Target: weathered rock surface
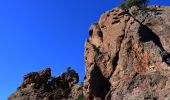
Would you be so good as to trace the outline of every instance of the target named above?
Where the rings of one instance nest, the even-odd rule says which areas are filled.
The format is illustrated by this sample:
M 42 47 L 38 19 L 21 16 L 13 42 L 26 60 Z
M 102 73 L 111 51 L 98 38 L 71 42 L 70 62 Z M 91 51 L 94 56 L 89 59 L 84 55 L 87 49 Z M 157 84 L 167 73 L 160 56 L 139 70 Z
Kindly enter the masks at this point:
M 111 10 L 105 13 L 101 16 L 99 21 L 95 23 L 90 27 L 89 34 L 89 38 L 85 44 L 85 69 L 84 92 L 87 100 L 136 100 L 169 100 L 170 98 L 170 49 L 170 7 L 165 7 L 153 6 L 148 8 L 153 11 L 143 12 L 133 6 L 131 9 L 129 14 L 117 8 Z
M 11 95 L 8 100 L 71 100 L 81 100 L 83 91 L 86 100 L 170 100 L 170 33 L 170 7 L 151 6 L 148 11 L 142 11 L 135 7 L 132 7 L 129 12 L 130 13 L 125 12 L 118 8 L 115 8 L 105 13 L 100 17 L 99 21 L 95 23 L 90 27 L 89 34 L 89 38 L 85 44 L 85 78 L 82 91 L 82 86 L 76 84 L 79 82 L 78 74 L 71 70 L 69 70 L 61 75 L 57 77 L 51 77 L 51 69 L 48 68 L 38 72 L 33 72 L 28 74 L 24 76 L 23 82 L 16 92 Z M 80 96 L 80 99 L 77 98 Z
M 77 84 L 79 80 L 78 78 L 79 78 L 77 73 L 70 69 L 68 71 L 57 77 L 52 77 L 51 74 L 51 70 L 52 69 L 48 68 L 43 70 L 42 71 L 29 73 L 28 74 L 24 76 L 24 78 L 23 82 L 20 87 L 18 87 L 17 91 L 11 95 L 8 99 L 9 100 L 62 100 L 76 100 L 74 99 L 78 97 L 78 95 L 84 93 L 82 92 L 82 88 L 81 86 Z M 75 90 L 74 91 L 74 92 L 71 91 Z

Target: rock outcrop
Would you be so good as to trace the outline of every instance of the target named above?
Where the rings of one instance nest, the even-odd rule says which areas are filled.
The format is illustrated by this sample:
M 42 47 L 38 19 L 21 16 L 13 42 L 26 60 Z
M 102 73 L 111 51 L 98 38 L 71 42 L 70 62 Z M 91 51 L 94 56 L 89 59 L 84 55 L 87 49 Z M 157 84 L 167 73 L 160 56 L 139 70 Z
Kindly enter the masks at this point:
M 90 27 L 89 34 L 89 38 L 85 44 L 85 69 L 84 92 L 85 96 L 87 100 L 150 100 L 169 100 L 170 98 L 170 49 L 170 7 L 165 7 L 153 6 L 148 8 L 148 11 L 142 11 L 135 7 L 131 8 L 128 13 L 121 10 L 122 9 L 116 8 L 108 11 L 101 16 L 99 21 L 95 23 Z
M 73 70 L 69 69 L 68 71 L 57 77 L 52 77 L 51 74 L 51 70 L 52 69 L 48 68 L 38 72 L 33 72 L 29 73 L 26 75 L 24 77 L 23 83 L 18 88 L 16 92 L 11 95 L 8 99 L 9 100 L 56 100 L 60 99 L 65 100 L 74 100 L 79 97 L 78 96 L 78 95 L 83 94 L 82 88 L 81 86 L 77 84 L 79 79 L 78 74 Z
M 65 100 L 132 100 L 170 100 L 170 33 L 170 7 L 151 6 L 146 10 L 141 10 L 133 6 L 128 13 L 118 8 L 115 8 L 101 15 L 99 21 L 95 23 L 90 27 L 89 34 L 89 38 L 85 44 L 85 77 L 84 81 L 83 86 L 77 84 L 79 80 L 78 78 L 78 74 L 69 68 L 67 72 L 57 77 L 51 77 L 51 69 L 48 68 L 38 72 L 33 72 L 26 75 L 24 77 L 23 83 L 18 87 L 17 91 L 10 96 L 8 100 Z M 83 96 L 84 93 L 85 99 Z

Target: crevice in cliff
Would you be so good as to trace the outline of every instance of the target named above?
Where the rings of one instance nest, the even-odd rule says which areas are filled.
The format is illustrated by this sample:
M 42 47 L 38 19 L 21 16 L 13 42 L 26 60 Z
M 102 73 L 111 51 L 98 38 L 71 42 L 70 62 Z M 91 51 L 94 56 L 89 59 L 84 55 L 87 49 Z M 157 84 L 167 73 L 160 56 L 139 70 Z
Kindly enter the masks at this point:
M 117 55 L 113 58 L 112 63 L 113 61 L 112 65 L 113 67 L 113 71 L 112 74 L 116 68 L 116 67 L 118 64 L 119 57 L 119 53 L 120 49 L 116 54 Z
M 98 46 L 97 48 L 94 44 L 91 44 L 95 52 L 95 56 L 94 58 L 95 60 L 93 64 L 93 68 L 90 74 L 91 77 L 89 81 L 90 86 L 89 88 L 92 92 L 93 96 L 96 97 L 101 98 L 101 100 L 104 100 L 106 96 L 109 92 L 111 87 L 111 84 L 107 78 L 105 77 L 104 76 L 101 71 L 101 70 L 97 64 L 96 62 L 98 56 L 104 54 L 99 50 Z
M 125 25 L 122 32 L 123 32 L 121 36 L 119 37 L 120 41 L 119 39 L 120 46 L 119 44 L 119 49 L 116 53 L 115 56 L 112 61 L 113 70 L 111 74 L 108 79 L 109 81 L 112 76 L 114 72 L 115 71 L 118 64 L 119 59 L 119 55 L 122 43 L 125 39 L 126 37 L 126 32 L 127 24 L 130 19 L 129 19 L 125 21 Z
M 90 85 L 90 89 L 91 89 L 95 97 L 99 97 L 103 100 L 104 100 L 105 97 L 110 90 L 111 83 L 110 83 L 108 79 L 103 76 L 101 71 L 97 65 L 96 63 L 94 66 L 94 68 L 91 73 Z

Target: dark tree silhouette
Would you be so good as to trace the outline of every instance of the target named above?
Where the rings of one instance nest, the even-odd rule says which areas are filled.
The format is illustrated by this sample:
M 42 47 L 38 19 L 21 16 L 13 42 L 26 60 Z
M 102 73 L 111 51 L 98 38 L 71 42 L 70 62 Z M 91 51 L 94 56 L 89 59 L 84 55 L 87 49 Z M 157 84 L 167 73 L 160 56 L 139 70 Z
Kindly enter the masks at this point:
M 66 72 L 65 71 L 66 76 L 68 76 L 76 80 L 75 83 L 76 85 L 79 81 L 79 77 L 78 74 L 75 70 L 70 67 L 67 67 Z

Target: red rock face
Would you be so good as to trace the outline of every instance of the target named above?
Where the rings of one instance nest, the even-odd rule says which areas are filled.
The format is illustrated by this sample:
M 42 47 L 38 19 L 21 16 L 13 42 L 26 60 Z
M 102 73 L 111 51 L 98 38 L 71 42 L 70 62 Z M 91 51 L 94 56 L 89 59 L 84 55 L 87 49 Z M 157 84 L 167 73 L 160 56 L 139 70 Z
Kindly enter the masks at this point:
M 91 26 L 89 32 L 89 38 L 85 44 L 85 70 L 84 91 L 87 100 L 125 100 L 142 100 L 146 99 L 153 100 L 157 100 L 170 99 L 170 93 L 167 91 L 170 91 L 170 54 L 170 11 L 170 7 L 149 7 L 153 11 L 143 12 L 133 6 L 130 10 L 130 13 L 126 13 L 118 8 L 113 9 L 105 13 L 101 16 L 99 21 Z

